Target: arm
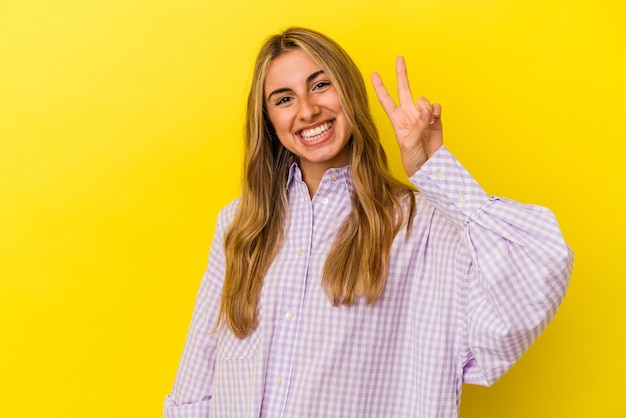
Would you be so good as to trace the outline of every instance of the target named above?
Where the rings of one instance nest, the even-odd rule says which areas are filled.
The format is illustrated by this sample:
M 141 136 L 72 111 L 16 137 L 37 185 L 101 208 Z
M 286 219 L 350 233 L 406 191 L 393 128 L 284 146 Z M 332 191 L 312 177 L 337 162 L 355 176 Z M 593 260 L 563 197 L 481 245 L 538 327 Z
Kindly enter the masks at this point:
M 459 344 L 459 361 L 463 366 L 464 382 L 489 385 L 505 373 L 536 339 L 552 318 L 564 296 L 572 271 L 573 255 L 564 241 L 554 215 L 546 208 L 488 196 L 465 169 L 445 148 L 441 147 L 410 179 L 425 197 L 462 231 L 462 242 L 458 243 L 455 264 L 463 324 Z
M 562 300 L 569 282 L 573 264 L 573 255 L 564 240 L 553 214 L 545 208 L 488 196 L 469 174 L 443 146 L 440 105 L 431 105 L 424 97 L 413 102 L 404 59 L 398 56 L 396 64 L 399 106 L 392 99 L 376 72 L 371 77 L 377 96 L 393 127 L 401 152 L 403 165 L 412 182 L 428 200 L 462 231 L 462 242 L 458 243 L 455 262 L 457 283 L 459 287 L 458 297 L 463 323 L 460 333 L 459 358 L 465 382 L 488 385 L 496 380 L 513 365 L 545 328 Z
M 208 266 L 202 279 L 184 349 L 172 391 L 165 399 L 164 408 L 164 417 L 169 418 L 195 418 L 208 417 L 211 398 L 217 341 L 217 333 L 211 333 L 216 323 L 221 295 L 221 289 L 225 268 L 225 262 L 223 246 L 223 236 L 228 223 L 226 209 L 219 214 L 215 235 L 211 246 Z

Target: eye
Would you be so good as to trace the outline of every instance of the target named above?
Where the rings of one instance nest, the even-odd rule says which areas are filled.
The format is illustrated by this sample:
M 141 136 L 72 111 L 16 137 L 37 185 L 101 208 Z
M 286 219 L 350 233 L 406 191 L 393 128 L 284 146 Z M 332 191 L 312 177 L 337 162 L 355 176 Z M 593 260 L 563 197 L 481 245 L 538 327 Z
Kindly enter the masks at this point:
M 326 88 L 331 85 L 330 81 L 321 81 L 314 84 L 313 90 L 322 90 Z
M 289 96 L 282 96 L 284 97 L 280 97 L 276 102 L 275 100 L 275 105 L 279 106 L 282 105 L 289 103 L 293 99 Z

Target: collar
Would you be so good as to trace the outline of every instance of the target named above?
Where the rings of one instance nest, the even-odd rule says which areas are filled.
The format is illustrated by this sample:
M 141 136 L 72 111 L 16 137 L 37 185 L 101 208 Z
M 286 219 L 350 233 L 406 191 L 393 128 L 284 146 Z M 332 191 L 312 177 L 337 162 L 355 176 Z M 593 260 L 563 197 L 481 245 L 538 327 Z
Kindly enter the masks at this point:
M 352 194 L 354 187 L 354 183 L 352 175 L 351 165 L 347 165 L 342 167 L 328 169 L 323 176 L 320 186 L 326 182 L 331 181 L 335 182 L 340 181 L 345 183 L 350 194 Z M 286 185 L 287 192 L 291 186 L 297 182 L 302 182 L 302 172 L 297 162 L 293 162 L 289 169 Z

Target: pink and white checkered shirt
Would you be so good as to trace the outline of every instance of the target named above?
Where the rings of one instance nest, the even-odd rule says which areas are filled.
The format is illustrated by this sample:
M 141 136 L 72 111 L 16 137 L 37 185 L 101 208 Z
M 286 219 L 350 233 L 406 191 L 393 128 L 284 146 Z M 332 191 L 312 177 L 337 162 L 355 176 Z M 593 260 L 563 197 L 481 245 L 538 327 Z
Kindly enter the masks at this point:
M 368 307 L 362 299 L 353 307 L 333 307 L 321 286 L 321 273 L 334 235 L 351 208 L 350 195 L 353 185 L 349 167 L 328 170 L 312 200 L 297 165 L 292 168 L 288 184 L 290 227 L 284 242 L 265 279 L 260 301 L 258 329 L 241 341 L 226 328 L 211 334 L 216 321 L 224 272 L 223 235 L 236 210 L 237 200 L 220 212 L 207 270 L 202 280 L 186 344 L 172 392 L 165 400 L 165 417 L 359 417 L 458 417 L 462 382 L 489 385 L 509 369 L 545 328 L 565 294 L 574 259 L 550 210 L 487 195 L 453 156 L 442 146 L 410 180 L 419 188 L 416 217 L 408 238 L 400 231 L 392 247 L 386 286 L 380 300 Z

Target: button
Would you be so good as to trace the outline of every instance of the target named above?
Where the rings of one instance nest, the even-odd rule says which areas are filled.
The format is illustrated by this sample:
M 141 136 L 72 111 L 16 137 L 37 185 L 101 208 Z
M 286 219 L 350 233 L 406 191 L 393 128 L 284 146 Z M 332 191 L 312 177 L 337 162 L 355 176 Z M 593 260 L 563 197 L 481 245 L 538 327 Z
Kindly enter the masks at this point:
M 461 195 L 463 196 L 459 196 L 458 200 L 459 204 L 463 205 L 466 204 L 467 200 L 468 200 L 467 196 Z
M 277 387 L 278 386 L 281 386 L 283 382 L 283 379 L 280 377 L 278 377 L 275 382 L 276 382 Z
M 290 320 L 293 319 L 293 313 L 291 312 L 287 312 L 284 317 L 285 317 L 286 320 Z
M 302 249 L 298 249 L 297 252 L 297 256 L 300 257 L 303 255 L 303 251 Z
M 321 202 L 323 205 L 327 205 L 329 201 L 329 199 L 327 198 L 323 198 L 321 201 Z
M 338 177 L 337 173 L 334 172 L 329 175 L 331 176 L 329 176 L 331 181 L 335 181 Z
M 442 170 L 438 169 L 437 169 L 434 174 L 436 178 L 441 179 L 443 177 L 443 173 Z

